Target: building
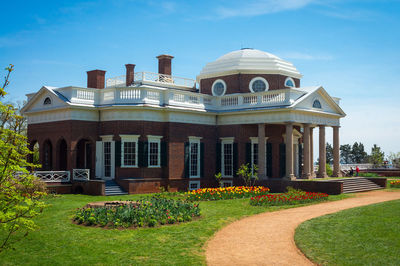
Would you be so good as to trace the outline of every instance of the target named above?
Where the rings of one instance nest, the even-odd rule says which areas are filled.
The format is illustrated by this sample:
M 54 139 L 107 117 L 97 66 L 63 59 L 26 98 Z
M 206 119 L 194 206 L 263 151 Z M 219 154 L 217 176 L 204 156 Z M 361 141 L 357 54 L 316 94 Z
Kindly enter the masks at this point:
M 242 49 L 229 53 L 206 65 L 195 80 L 171 76 L 171 62 L 173 57 L 169 55 L 158 55 L 158 73 L 134 72 L 135 64 L 126 64 L 126 75 L 105 80 L 106 71 L 94 70 L 87 72 L 87 88 L 71 86 L 63 87 L 42 87 L 38 92 L 27 95 L 28 101 L 22 110 L 28 118 L 28 139 L 32 149 L 37 142 L 40 152 L 40 160 L 43 172 L 37 172 L 44 179 L 55 183 L 63 181 L 65 186 L 76 182 L 99 183 L 93 180 L 114 180 L 130 193 L 156 191 L 159 186 L 169 186 L 174 189 L 191 189 L 217 185 L 214 175 L 221 171 L 225 185 L 237 184 L 241 182 L 236 176 L 236 170 L 242 163 L 258 164 L 260 179 L 283 179 L 310 178 L 314 177 L 313 162 L 313 128 L 319 127 L 319 168 L 318 177 L 326 177 L 325 127 L 333 127 L 334 165 L 334 175 L 339 176 L 339 133 L 340 119 L 346 115 L 339 106 L 339 98 L 331 97 L 322 86 L 300 87 L 302 75 L 292 64 L 274 55 L 254 49 Z

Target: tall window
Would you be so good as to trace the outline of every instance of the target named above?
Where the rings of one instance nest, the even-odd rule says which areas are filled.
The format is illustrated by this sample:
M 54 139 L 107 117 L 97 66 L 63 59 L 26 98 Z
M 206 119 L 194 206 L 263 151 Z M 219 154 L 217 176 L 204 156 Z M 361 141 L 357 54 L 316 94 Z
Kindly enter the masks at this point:
M 200 138 L 196 137 L 189 137 L 189 176 L 192 177 L 200 177 Z
M 138 141 L 139 135 L 120 135 L 121 137 L 121 160 L 122 164 L 121 167 L 137 167 L 138 165 Z
M 233 150 L 233 138 L 222 138 L 222 143 L 221 147 L 222 149 L 221 154 L 222 158 L 221 163 L 222 176 L 227 177 L 233 177 L 233 155 L 234 157 Z
M 104 160 L 104 176 L 106 177 L 110 177 L 111 175 L 111 142 L 103 142 Z
M 151 167 L 160 167 L 160 139 L 163 137 L 161 136 L 152 136 L 148 135 L 148 166 Z
M 251 160 L 252 174 L 254 170 L 254 165 L 258 165 L 256 166 L 259 167 L 259 152 L 258 137 L 252 137 L 250 138 L 251 142 Z M 267 144 L 265 150 L 266 151 L 265 160 L 265 174 L 267 170 Z M 267 142 L 267 137 L 265 140 L 266 144 Z

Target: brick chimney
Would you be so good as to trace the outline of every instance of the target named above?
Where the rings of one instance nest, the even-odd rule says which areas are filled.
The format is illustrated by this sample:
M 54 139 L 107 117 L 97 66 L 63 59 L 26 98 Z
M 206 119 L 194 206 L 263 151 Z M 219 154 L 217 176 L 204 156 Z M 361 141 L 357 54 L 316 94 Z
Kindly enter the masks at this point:
M 162 74 L 171 75 L 171 61 L 174 57 L 170 55 L 163 54 L 158 56 L 157 57 L 159 61 L 159 66 L 158 64 L 159 71 L 158 69 L 159 74 Z
M 100 70 L 94 70 L 90 71 L 87 71 L 87 86 L 88 88 L 92 88 L 103 89 L 105 86 L 105 75 L 106 71 Z
M 134 72 L 135 64 L 125 64 L 126 70 L 126 85 L 127 87 L 133 84 L 134 80 Z

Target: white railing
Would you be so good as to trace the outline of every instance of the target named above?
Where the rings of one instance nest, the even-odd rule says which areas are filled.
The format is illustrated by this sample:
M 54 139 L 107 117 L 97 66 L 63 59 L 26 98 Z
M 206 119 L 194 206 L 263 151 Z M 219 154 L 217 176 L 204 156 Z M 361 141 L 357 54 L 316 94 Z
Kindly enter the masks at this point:
M 45 182 L 69 182 L 70 180 L 70 172 L 68 171 L 37 171 L 33 174 L 41 180 Z
M 196 84 L 195 80 L 163 74 L 150 72 L 134 72 L 134 81 L 139 82 L 151 84 L 157 84 L 161 83 L 181 87 L 190 88 L 194 88 Z M 120 87 L 118 86 L 125 87 L 126 85 L 126 76 L 117 76 L 119 77 L 110 78 L 106 80 L 106 88 L 115 87 Z
M 304 94 L 304 91 L 293 89 L 284 89 L 255 93 L 241 93 L 225 95 L 220 97 L 184 90 L 169 88 L 155 88 L 142 86 L 140 87 L 122 87 L 106 88 L 101 90 L 95 89 L 85 89 L 72 87 L 63 89 L 62 93 L 73 103 L 96 105 L 97 106 L 119 104 L 147 104 L 163 106 L 195 108 L 202 110 L 216 111 L 235 110 L 276 106 L 287 106 L 291 104 Z
M 358 166 L 360 170 L 372 169 L 373 168 L 373 164 L 340 164 L 340 170 L 344 170 L 347 171 L 351 169 L 349 168 L 353 168 L 353 170 L 355 170 L 357 166 Z
M 90 169 L 73 169 L 73 180 L 84 181 L 88 181 L 90 177 Z

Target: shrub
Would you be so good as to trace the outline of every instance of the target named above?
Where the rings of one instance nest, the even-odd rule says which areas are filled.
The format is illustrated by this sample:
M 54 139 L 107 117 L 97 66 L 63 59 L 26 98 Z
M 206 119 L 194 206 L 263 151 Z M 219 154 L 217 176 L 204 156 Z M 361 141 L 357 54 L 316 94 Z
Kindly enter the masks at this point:
M 231 187 L 209 188 L 205 188 L 187 192 L 186 194 L 188 200 L 193 201 L 216 200 L 230 199 L 241 198 L 247 198 L 258 195 L 263 195 L 269 193 L 270 189 L 266 187 L 260 186 L 249 187 L 245 186 L 239 186 L 235 187 Z
M 79 224 L 84 224 L 89 226 L 94 225 L 117 227 L 128 227 L 132 226 L 137 227 L 141 227 L 145 226 L 152 227 L 168 223 L 173 225 L 176 221 L 181 222 L 191 221 L 192 217 L 196 217 L 200 216 L 200 209 L 198 204 L 176 200 L 168 199 L 161 197 L 153 197 L 149 198 L 144 198 L 132 203 L 116 207 L 117 206 L 109 206 L 94 208 L 83 208 L 77 210 L 73 220 Z
M 326 166 L 326 174 L 331 177 L 333 175 L 333 171 L 331 165 L 327 163 Z

